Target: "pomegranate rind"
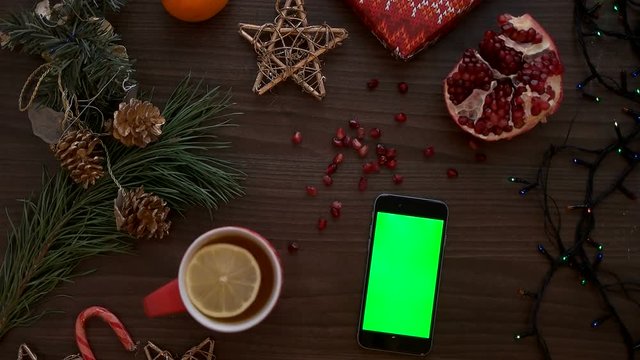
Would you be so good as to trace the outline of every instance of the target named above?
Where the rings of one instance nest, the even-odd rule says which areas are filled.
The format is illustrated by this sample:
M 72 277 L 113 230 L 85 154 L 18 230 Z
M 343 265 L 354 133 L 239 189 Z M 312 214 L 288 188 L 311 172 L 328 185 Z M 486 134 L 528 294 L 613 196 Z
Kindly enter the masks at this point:
M 511 77 L 500 73 L 492 67 L 481 57 L 477 51 L 473 50 L 477 58 L 491 67 L 494 73 L 494 77 L 491 87 L 488 91 L 476 88 L 462 103 L 455 105 L 449 98 L 447 81 L 458 69 L 463 59 L 461 59 L 443 81 L 443 92 L 448 112 L 455 123 L 466 132 L 485 141 L 496 141 L 504 139 L 509 139 L 529 131 L 541 122 L 545 123 L 548 116 L 556 112 L 563 100 L 563 81 L 562 74 L 549 76 L 545 83 L 553 89 L 555 95 L 554 99 L 547 98 L 549 105 L 549 109 L 541 111 L 539 115 L 532 115 L 530 110 L 531 98 L 536 94 L 527 86 L 527 92 L 521 95 L 525 103 L 525 110 L 526 120 L 523 126 L 519 128 L 514 128 L 510 131 L 504 131 L 499 135 L 492 132 L 486 135 L 477 133 L 474 129 L 460 124 L 458 120 L 462 116 L 466 116 L 476 120 L 482 112 L 486 96 L 493 91 L 497 83 L 496 79 Z M 505 14 L 508 20 L 517 30 L 533 28 L 542 36 L 542 42 L 538 44 L 520 44 L 501 34 L 506 45 L 522 52 L 525 58 L 547 51 L 555 52 L 561 66 L 562 64 L 557 49 L 552 37 L 545 30 L 531 15 L 527 14 L 517 17 Z

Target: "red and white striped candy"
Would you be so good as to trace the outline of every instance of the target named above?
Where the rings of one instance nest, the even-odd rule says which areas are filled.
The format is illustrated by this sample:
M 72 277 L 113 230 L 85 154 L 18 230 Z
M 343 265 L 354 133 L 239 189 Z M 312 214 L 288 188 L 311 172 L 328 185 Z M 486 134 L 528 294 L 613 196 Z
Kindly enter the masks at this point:
M 96 306 L 92 306 L 81 312 L 77 317 L 75 326 L 76 330 L 76 340 L 79 351 L 83 360 L 96 360 L 96 359 L 91 349 L 86 335 L 85 322 L 92 317 L 99 317 L 111 327 L 120 341 L 127 351 L 135 351 L 136 346 L 124 326 L 116 316 L 105 308 Z

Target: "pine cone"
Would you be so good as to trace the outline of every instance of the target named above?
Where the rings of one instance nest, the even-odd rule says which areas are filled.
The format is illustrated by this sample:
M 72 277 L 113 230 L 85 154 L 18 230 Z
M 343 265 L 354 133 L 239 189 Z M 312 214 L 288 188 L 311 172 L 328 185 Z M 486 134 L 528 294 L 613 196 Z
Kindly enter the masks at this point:
M 124 231 L 137 239 L 161 239 L 166 235 L 168 235 L 171 222 L 166 220 L 170 210 L 165 201 L 159 197 L 150 193 L 145 193 L 143 186 L 132 190 L 120 190 L 114 205 L 114 212 L 118 230 Z
M 141 101 L 137 99 L 131 99 L 128 103 L 124 102 L 120 103 L 119 108 L 114 114 L 113 126 L 112 133 L 115 138 L 127 146 L 135 145 L 139 147 L 143 148 L 150 143 L 157 140 L 162 131 L 162 126 L 165 122 L 165 118 L 161 114 L 159 109 L 148 101 Z
M 104 176 L 104 170 L 102 164 L 104 160 L 101 149 L 101 142 L 97 135 L 88 130 L 81 129 L 81 130 L 70 131 L 63 135 L 57 144 L 51 146 L 56 158 L 60 161 L 62 167 L 66 169 L 70 172 L 70 177 L 77 183 L 83 186 L 85 189 L 94 184 L 99 179 Z

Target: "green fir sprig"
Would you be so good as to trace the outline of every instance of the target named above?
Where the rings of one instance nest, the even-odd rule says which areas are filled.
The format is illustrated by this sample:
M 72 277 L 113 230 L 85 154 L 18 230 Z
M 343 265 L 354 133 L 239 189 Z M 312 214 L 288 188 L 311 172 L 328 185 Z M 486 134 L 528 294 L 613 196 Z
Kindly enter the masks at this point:
M 126 251 L 131 245 L 131 238 L 117 231 L 113 211 L 118 188 L 111 176 L 106 176 L 86 191 L 70 181 L 65 170 L 51 177 L 44 175 L 42 192 L 32 200 L 25 200 L 21 222 L 12 225 L 8 238 L 8 246 L 0 271 L 0 340 L 12 328 L 31 324 L 45 313 L 35 311 L 37 303 L 61 283 L 70 279 L 79 260 L 98 254 Z M 163 114 L 167 120 L 160 139 L 145 148 L 128 148 L 118 142 L 104 139 L 111 166 L 111 174 L 123 188 L 144 185 L 146 191 L 154 193 L 167 201 L 170 207 L 179 211 L 194 205 L 213 210 L 219 205 L 243 194 L 240 182 L 244 175 L 229 163 L 212 157 L 212 151 L 227 147 L 228 143 L 220 141 L 214 133 L 221 128 L 233 125 L 228 122 L 230 101 L 230 93 L 223 93 L 218 88 L 208 89 L 202 83 L 186 78 L 178 86 L 166 104 Z

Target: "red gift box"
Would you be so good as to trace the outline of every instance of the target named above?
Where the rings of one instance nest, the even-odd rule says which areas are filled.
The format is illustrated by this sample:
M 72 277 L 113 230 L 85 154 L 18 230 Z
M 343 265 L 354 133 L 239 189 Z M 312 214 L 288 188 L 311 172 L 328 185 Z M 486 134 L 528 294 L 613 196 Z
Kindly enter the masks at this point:
M 451 29 L 464 14 L 481 0 L 345 0 L 354 10 L 384 45 L 398 58 L 407 60 L 424 48 L 434 42 L 442 35 Z

